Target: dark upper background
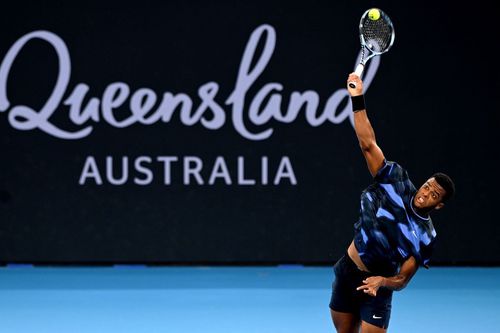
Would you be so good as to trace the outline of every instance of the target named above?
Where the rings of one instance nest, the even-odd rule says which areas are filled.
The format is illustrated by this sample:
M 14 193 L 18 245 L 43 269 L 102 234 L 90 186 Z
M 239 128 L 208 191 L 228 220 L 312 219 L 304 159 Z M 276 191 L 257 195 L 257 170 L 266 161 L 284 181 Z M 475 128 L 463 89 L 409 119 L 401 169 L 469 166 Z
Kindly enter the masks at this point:
M 278 41 L 271 61 L 249 94 L 268 82 L 282 83 L 285 106 L 291 91 L 315 90 L 321 95 L 321 106 L 333 91 L 344 87 L 347 74 L 352 70 L 359 47 L 357 25 L 361 12 L 375 5 L 390 14 L 396 29 L 396 41 L 391 51 L 382 57 L 378 72 L 366 96 L 370 119 L 386 157 L 406 167 L 417 187 L 435 171 L 444 171 L 454 178 L 458 190 L 456 198 L 443 210 L 432 215 L 439 237 L 433 264 L 500 264 L 500 237 L 497 216 L 493 214 L 498 184 L 496 176 L 498 149 L 492 134 L 500 129 L 497 121 L 498 85 L 493 47 L 497 37 L 492 9 L 475 2 L 466 7 L 435 1 L 432 7 L 419 1 L 401 2 L 337 1 L 309 1 L 300 5 L 290 2 L 264 1 L 241 2 L 173 1 L 162 3 L 142 1 L 134 5 L 124 2 L 47 2 L 4 4 L 0 14 L 0 60 L 18 38 L 33 30 L 49 30 L 62 37 L 69 49 L 72 65 L 71 79 L 65 98 L 80 81 L 90 86 L 89 95 L 99 97 L 110 82 L 124 81 L 134 90 L 147 86 L 159 94 L 168 90 L 196 97 L 198 86 L 213 80 L 221 86 L 216 99 L 222 105 L 234 87 L 243 51 L 252 31 L 263 23 L 275 27 Z M 11 128 L 6 112 L 0 114 L 0 262 L 96 263 L 101 262 L 190 263 L 295 263 L 328 264 L 339 258 L 350 241 L 358 210 L 360 191 L 371 182 L 350 122 L 310 127 L 302 117 L 290 125 L 273 123 L 275 131 L 271 139 L 255 142 L 240 137 L 229 123 L 216 132 L 199 126 L 187 127 L 177 121 L 117 129 L 100 122 L 89 137 L 74 141 L 58 140 L 38 130 L 22 131 Z M 147 186 L 77 185 L 86 156 L 94 155 L 102 169 L 105 156 L 121 156 L 199 155 L 208 166 L 217 156 L 225 156 L 234 175 L 236 156 L 246 156 L 249 175 L 255 172 L 260 156 L 269 156 L 274 163 L 282 156 L 290 156 L 299 185 L 263 186 L 182 186 L 177 170 L 173 186 L 164 186 L 158 180 Z M 11 103 L 40 107 L 52 88 L 58 66 L 54 52 L 46 43 L 33 41 L 17 59 L 7 86 Z M 67 107 L 62 106 L 57 114 L 63 120 Z

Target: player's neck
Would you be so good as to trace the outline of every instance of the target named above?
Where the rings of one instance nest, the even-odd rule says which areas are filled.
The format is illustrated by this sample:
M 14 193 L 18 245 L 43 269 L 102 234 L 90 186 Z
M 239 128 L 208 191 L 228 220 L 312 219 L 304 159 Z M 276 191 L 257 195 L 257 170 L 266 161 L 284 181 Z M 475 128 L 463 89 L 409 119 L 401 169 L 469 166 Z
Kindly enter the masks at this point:
M 430 209 L 420 209 L 414 205 L 413 199 L 411 202 L 411 208 L 416 215 L 423 219 L 429 219 L 429 214 L 432 210 L 432 208 Z

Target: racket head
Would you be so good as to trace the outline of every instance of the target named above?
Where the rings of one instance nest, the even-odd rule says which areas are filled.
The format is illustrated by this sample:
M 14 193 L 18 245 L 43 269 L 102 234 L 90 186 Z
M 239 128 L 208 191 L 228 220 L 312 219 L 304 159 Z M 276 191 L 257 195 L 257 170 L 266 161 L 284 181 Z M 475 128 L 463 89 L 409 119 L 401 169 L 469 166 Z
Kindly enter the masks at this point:
M 394 27 L 390 18 L 385 12 L 378 8 L 370 8 L 363 14 L 360 20 L 359 28 L 361 45 L 365 48 L 374 56 L 382 54 L 388 51 L 394 43 L 395 35 Z M 378 11 L 380 15 L 377 19 L 370 18 L 370 12 L 374 10 Z

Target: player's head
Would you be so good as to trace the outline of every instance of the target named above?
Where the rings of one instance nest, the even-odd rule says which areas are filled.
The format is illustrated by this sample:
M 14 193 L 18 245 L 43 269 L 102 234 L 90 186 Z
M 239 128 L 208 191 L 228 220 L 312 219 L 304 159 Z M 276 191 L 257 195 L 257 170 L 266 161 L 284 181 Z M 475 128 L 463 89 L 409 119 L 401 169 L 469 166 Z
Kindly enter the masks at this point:
M 447 201 L 455 194 L 455 186 L 450 177 L 443 173 L 435 173 L 422 185 L 415 195 L 413 205 L 420 210 L 429 211 L 442 208 Z

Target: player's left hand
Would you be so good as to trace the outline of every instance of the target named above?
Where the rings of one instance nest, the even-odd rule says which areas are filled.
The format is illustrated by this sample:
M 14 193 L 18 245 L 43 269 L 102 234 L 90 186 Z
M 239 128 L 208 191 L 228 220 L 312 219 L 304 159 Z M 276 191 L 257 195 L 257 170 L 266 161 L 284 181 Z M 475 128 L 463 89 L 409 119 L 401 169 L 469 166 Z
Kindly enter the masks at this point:
M 372 276 L 362 281 L 365 284 L 356 288 L 357 290 L 361 290 L 371 296 L 375 297 L 379 288 L 384 286 L 384 282 L 385 278 L 381 276 Z

